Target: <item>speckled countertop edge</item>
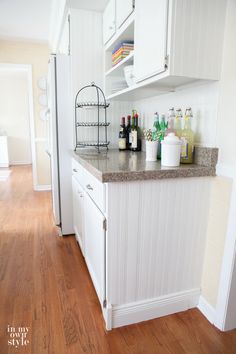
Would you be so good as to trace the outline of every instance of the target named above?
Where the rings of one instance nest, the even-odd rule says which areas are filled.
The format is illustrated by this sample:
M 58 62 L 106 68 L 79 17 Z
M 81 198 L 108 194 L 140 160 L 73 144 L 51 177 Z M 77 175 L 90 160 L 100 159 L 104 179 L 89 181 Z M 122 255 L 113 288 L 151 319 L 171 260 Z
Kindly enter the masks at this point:
M 156 169 L 151 170 L 129 171 L 119 171 L 115 169 L 111 171 L 102 171 L 93 165 L 90 161 L 86 160 L 80 152 L 73 152 L 72 156 L 89 172 L 100 181 L 104 183 L 110 182 L 114 182 L 146 180 L 164 179 L 173 178 L 208 177 L 206 176 L 212 177 L 216 175 L 216 165 L 218 157 L 218 148 L 196 147 L 195 150 L 195 159 L 194 164 L 186 165 L 181 165 L 180 167 L 170 168 L 166 167 L 161 169 L 158 165 Z M 96 155 L 96 159 L 98 159 L 99 155 Z M 91 155 L 91 159 L 92 157 L 95 155 Z M 111 153 L 113 152 L 109 150 Z

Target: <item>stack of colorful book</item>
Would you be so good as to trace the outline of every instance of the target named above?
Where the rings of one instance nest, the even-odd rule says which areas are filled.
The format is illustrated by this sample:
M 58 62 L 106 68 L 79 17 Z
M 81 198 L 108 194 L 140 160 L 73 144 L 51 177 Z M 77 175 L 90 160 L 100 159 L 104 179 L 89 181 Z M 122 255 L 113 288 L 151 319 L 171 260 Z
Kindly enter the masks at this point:
M 127 57 L 134 48 L 134 42 L 132 41 L 126 41 L 119 43 L 114 49 L 112 52 L 112 66 L 114 66 L 116 65 L 126 57 Z

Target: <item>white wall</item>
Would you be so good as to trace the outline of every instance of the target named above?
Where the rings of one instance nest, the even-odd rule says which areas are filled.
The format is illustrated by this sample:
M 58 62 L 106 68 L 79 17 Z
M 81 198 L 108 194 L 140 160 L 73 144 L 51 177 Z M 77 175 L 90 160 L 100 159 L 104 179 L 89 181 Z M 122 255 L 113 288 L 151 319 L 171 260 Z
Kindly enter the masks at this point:
M 0 70 L 0 129 L 7 133 L 8 137 L 9 160 L 10 164 L 30 164 L 32 161 L 31 155 L 30 138 L 29 115 L 28 92 L 28 80 L 26 71 L 18 70 L 9 70 Z
M 236 225 L 235 221 L 236 209 L 236 147 L 235 142 L 236 122 L 235 115 L 236 81 L 236 44 L 235 40 L 236 26 L 236 0 L 228 0 L 224 41 L 222 73 L 220 84 L 219 117 L 217 131 L 217 143 L 220 152 L 219 159 L 219 173 L 223 176 L 227 176 L 231 178 L 232 184 L 232 191 L 230 203 L 230 207 L 223 258 L 217 306 L 221 313 L 221 316 L 218 316 L 218 325 L 221 321 L 221 328 L 228 330 L 236 327 L 236 305 L 235 301 L 236 287 Z

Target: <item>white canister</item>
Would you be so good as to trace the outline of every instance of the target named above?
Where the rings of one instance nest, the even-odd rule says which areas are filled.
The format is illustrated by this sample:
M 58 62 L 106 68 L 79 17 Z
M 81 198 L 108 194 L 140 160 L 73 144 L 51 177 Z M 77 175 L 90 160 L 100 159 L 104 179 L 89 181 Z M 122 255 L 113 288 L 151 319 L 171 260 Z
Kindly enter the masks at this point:
M 171 167 L 175 167 L 180 165 L 181 144 L 182 144 L 180 139 L 173 133 L 169 133 L 164 139 L 161 143 L 162 144 L 161 151 L 161 165 Z
M 158 142 L 159 141 L 148 141 L 147 139 L 146 144 L 146 161 L 156 161 L 157 159 Z

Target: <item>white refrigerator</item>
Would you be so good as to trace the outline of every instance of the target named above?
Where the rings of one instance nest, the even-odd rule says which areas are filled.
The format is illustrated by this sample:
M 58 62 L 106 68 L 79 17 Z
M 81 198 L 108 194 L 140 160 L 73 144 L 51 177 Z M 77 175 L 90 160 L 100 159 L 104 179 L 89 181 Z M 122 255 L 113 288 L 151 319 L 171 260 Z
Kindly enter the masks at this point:
M 59 235 L 66 235 L 74 233 L 73 228 L 72 196 L 71 169 L 71 151 L 74 149 L 73 142 L 74 131 L 73 126 L 73 101 L 71 97 L 71 80 L 70 57 L 62 54 L 50 56 L 49 64 L 47 89 L 48 101 L 48 142 L 47 150 L 50 157 L 51 173 L 52 199 L 55 223 L 58 227 Z

